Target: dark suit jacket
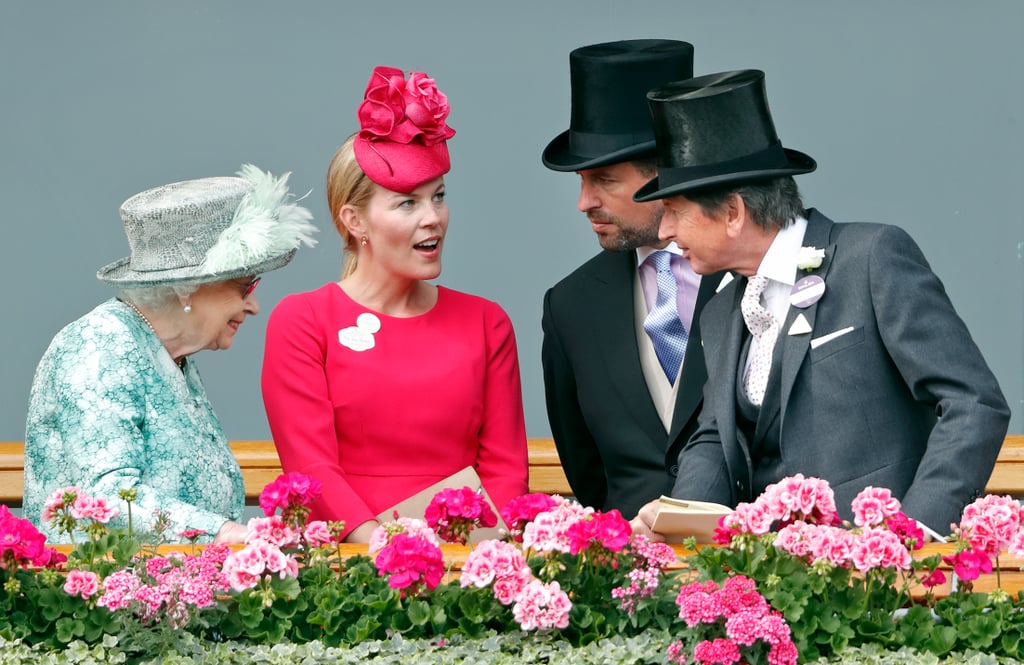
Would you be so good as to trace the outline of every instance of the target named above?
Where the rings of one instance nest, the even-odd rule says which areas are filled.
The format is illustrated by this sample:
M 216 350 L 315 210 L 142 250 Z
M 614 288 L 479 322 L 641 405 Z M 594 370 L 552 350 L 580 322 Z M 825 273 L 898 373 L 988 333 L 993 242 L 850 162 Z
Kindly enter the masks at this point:
M 600 510 L 616 509 L 631 519 L 645 502 L 671 491 L 678 452 L 695 428 L 706 374 L 700 342 L 699 311 L 721 279 L 720 275 L 702 279 L 695 307 L 671 429 L 667 435 L 649 393 L 641 367 L 635 328 L 634 303 L 636 252 L 603 251 L 550 289 L 545 295 L 542 323 L 544 334 L 542 353 L 548 416 L 559 455 L 574 494 L 580 502 Z
M 851 499 L 866 486 L 887 487 L 902 500 L 904 512 L 943 533 L 959 517 L 965 505 L 983 493 L 1007 429 L 1010 413 L 996 380 L 915 242 L 898 227 L 873 224 L 837 224 L 811 209 L 803 245 L 825 248 L 824 262 L 813 273 L 822 276 L 827 287 L 820 301 L 804 310 L 791 306 L 779 334 L 771 382 L 780 390 L 781 456 L 784 475 L 799 473 L 826 479 L 836 492 L 837 508 L 849 518 Z M 709 375 L 699 427 L 680 455 L 674 496 L 717 501 L 731 505 L 753 499 L 750 444 L 736 426 L 736 387 L 744 330 L 739 304 L 747 279 L 737 279 L 721 291 L 704 309 L 701 324 L 705 334 L 705 356 Z M 802 312 L 813 332 L 789 336 L 789 328 Z M 811 349 L 811 340 L 851 326 L 853 330 Z

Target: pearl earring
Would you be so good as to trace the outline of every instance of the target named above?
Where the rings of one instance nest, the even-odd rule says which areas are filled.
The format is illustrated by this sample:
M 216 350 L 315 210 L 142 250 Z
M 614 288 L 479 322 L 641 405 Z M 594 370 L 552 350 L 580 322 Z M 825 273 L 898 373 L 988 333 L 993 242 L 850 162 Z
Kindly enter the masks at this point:
M 360 240 L 361 245 L 363 246 L 367 246 L 368 244 L 368 237 L 365 235 L 363 235 Z
M 186 304 L 183 308 L 184 313 L 187 314 L 191 313 L 192 309 L 192 308 L 191 304 Z

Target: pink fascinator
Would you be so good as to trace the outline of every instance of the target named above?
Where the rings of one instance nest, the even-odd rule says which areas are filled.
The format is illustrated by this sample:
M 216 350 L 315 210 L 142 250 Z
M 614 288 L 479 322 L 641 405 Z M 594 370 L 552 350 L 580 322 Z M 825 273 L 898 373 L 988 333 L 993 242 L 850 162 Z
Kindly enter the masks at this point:
M 412 72 L 407 80 L 400 69 L 380 66 L 374 69 L 366 88 L 363 101 L 358 110 L 360 130 L 354 144 L 355 158 L 370 179 L 379 185 L 393 191 L 408 193 L 425 183 L 450 171 L 450 160 L 446 142 L 456 132 L 445 123 L 450 110 L 446 96 L 437 89 L 434 79 L 421 72 Z

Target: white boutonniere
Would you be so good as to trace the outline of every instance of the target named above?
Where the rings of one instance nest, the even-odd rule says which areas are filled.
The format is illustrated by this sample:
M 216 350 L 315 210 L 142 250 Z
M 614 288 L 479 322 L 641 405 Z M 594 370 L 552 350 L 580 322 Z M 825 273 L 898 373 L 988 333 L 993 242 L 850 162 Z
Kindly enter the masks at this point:
M 809 272 L 821 266 L 825 254 L 825 249 L 808 246 L 802 246 L 799 251 L 797 264 L 797 268 Z

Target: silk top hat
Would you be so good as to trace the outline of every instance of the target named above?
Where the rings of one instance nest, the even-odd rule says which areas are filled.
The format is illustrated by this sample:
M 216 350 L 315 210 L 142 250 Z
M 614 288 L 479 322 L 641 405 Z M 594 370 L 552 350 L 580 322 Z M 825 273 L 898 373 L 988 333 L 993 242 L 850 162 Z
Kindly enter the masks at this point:
M 409 193 L 419 186 L 450 171 L 450 159 L 446 141 L 456 133 L 445 123 L 450 110 L 446 96 L 437 89 L 434 79 L 421 72 L 412 72 L 407 81 L 401 70 L 389 67 L 376 67 L 370 77 L 358 113 L 360 130 L 354 143 L 354 153 L 359 166 L 373 182 L 394 192 Z
M 288 174 L 278 178 L 251 165 L 244 165 L 236 177 L 211 177 L 168 184 L 136 194 L 121 204 L 120 213 L 132 254 L 97 271 L 99 280 L 121 287 L 141 287 L 215 282 L 267 272 L 283 266 L 291 260 L 300 244 L 314 245 L 312 215 L 307 209 L 296 204 L 287 187 Z
M 657 145 L 658 176 L 640 188 L 633 196 L 635 201 L 651 201 L 701 188 L 806 173 L 816 170 L 816 162 L 806 154 L 783 147 L 777 136 L 765 93 L 764 72 L 757 70 L 742 70 L 703 76 L 672 83 L 650 91 L 648 97 Z
M 693 45 L 681 41 L 656 39 L 611 42 L 585 46 L 574 50 L 569 54 L 571 95 L 570 128 L 551 141 L 541 155 L 545 166 L 556 171 L 571 172 L 630 160 L 654 152 L 655 144 L 646 94 L 651 88 L 693 76 Z

